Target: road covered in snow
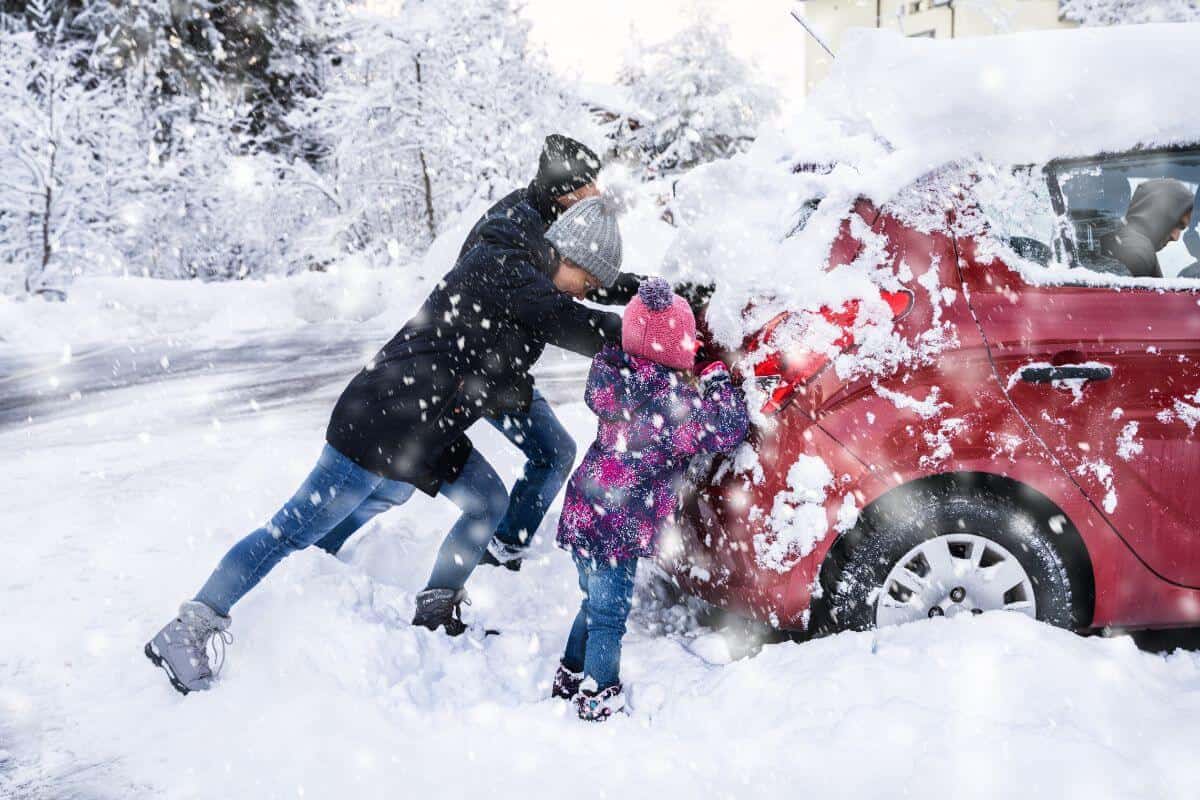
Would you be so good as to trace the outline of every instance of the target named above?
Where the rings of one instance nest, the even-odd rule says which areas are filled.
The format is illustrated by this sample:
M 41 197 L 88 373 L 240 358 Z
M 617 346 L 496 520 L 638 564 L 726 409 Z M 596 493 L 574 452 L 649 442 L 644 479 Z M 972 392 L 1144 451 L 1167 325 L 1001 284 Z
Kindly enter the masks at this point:
M 382 329 L 338 324 L 246 336 L 242 341 L 195 347 L 159 338 L 61 358 L 5 349 L 0 424 L 0 534 L 6 546 L 0 585 L 0 796 L 7 798 L 655 797 L 775 795 L 1100 798 L 1191 797 L 1200 777 L 1192 746 L 1200 732 L 1200 657 L 1184 652 L 1163 656 L 1138 651 L 1129 638 L 1082 638 L 1008 615 L 928 623 L 807 643 L 768 645 L 754 656 L 732 661 L 722 636 L 698 625 L 684 607 L 662 607 L 644 585 L 627 639 L 623 676 L 632 689 L 633 715 L 600 727 L 582 724 L 548 696 L 551 677 L 579 599 L 571 560 L 548 543 L 557 514 L 550 514 L 534 559 L 519 573 L 482 569 L 471 579 L 469 617 L 502 635 L 453 639 L 409 627 L 414 594 L 423 584 L 453 507 L 424 496 L 384 515 L 355 537 L 339 560 L 313 549 L 288 559 L 233 611 L 234 640 L 217 691 L 181 697 L 143 657 L 140 647 L 197 587 L 230 544 L 267 518 L 312 466 L 333 399 L 357 366 L 379 343 Z M 582 444 L 594 431 L 594 420 L 577 398 L 583 361 L 559 360 L 539 379 Z M 472 435 L 509 481 L 520 466 L 516 451 L 489 428 L 478 427 Z

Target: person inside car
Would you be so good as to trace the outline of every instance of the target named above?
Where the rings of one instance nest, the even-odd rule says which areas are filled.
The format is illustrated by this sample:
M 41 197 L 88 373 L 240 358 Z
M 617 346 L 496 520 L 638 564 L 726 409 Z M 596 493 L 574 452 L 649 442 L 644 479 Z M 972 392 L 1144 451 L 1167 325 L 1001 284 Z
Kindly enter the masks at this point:
M 1124 224 L 1116 231 L 1100 240 L 1103 254 L 1117 259 L 1126 266 L 1134 277 L 1164 277 L 1156 253 L 1173 241 L 1177 241 L 1189 224 L 1195 200 L 1193 192 L 1183 183 L 1174 179 L 1164 178 L 1149 180 L 1137 186 L 1125 215 Z
M 1180 271 L 1177 277 L 1195 279 L 1200 278 L 1200 221 L 1195 221 L 1196 211 L 1194 206 L 1193 211 L 1193 223 L 1183 234 L 1181 239 L 1188 253 L 1196 260 L 1191 264 Z

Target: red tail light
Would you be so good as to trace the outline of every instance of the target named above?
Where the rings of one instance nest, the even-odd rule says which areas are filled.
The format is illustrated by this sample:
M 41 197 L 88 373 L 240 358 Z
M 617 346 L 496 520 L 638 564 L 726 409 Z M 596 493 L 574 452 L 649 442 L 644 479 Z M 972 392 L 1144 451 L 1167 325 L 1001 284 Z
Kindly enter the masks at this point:
M 827 354 L 805 349 L 800 342 L 785 351 L 772 349 L 754 365 L 754 378 L 773 383 L 769 396 L 762 409 L 763 414 L 776 414 L 799 392 L 803 392 L 808 384 L 828 366 L 831 360 Z M 835 310 L 823 306 L 818 313 L 824 320 L 840 329 L 841 335 L 832 342 L 842 353 L 857 345 L 854 334 L 854 324 L 857 320 L 860 304 L 859 300 L 851 300 Z M 775 330 L 792 315 L 785 311 L 773 318 L 747 345 L 747 351 L 752 353 L 761 348 L 771 348 Z M 901 318 L 911 310 L 914 300 L 913 293 L 906 291 L 894 292 L 881 292 L 882 297 L 892 310 L 894 320 Z

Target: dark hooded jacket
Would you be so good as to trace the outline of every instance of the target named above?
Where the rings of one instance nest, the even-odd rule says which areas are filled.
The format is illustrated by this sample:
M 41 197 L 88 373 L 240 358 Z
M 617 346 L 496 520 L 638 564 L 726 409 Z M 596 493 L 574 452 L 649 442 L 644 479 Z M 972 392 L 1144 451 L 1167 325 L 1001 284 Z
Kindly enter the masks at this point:
M 1144 182 L 1136 188 L 1125 216 L 1125 221 L 1119 230 L 1101 239 L 1102 253 L 1117 259 L 1127 266 L 1134 277 L 1163 277 L 1156 253 L 1169 243 L 1170 235 L 1184 215 L 1192 212 L 1195 196 L 1182 182 L 1172 179 L 1155 179 Z
M 529 371 L 548 343 L 591 357 L 607 342 L 620 341 L 621 319 L 617 315 L 588 308 L 556 289 L 549 276 L 550 265 L 542 218 L 528 201 L 509 195 L 477 224 L 454 268 L 441 279 L 420 310 L 350 383 L 335 406 L 326 435 L 328 443 L 363 467 L 385 477 L 410 483 L 428 494 L 436 494 L 443 481 L 455 481 L 473 447 L 464 431 L 483 415 L 528 408 L 533 383 Z

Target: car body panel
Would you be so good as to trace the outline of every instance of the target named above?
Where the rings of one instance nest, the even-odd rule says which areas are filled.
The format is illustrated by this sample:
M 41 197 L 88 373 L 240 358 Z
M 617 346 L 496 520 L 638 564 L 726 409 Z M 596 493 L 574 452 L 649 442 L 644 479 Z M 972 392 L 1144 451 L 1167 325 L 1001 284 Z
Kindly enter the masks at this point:
M 847 495 L 859 510 L 901 486 L 937 475 L 984 474 L 1000 476 L 1040 494 L 1067 518 L 1050 524 L 1053 530 L 1073 529 L 1082 542 L 1094 581 L 1093 627 L 1181 626 L 1200 622 L 1200 592 L 1181 583 L 1200 579 L 1200 546 L 1187 537 L 1200 517 L 1200 493 L 1189 487 L 1200 475 L 1197 450 L 1189 436 L 1170 440 L 1162 427 L 1188 428 L 1179 413 L 1168 423 L 1158 418 L 1168 401 L 1200 390 L 1199 354 L 1200 307 L 1188 306 L 1180 292 L 1156 306 L 1175 317 L 1170 325 L 1156 324 L 1171 342 L 1167 360 L 1176 365 L 1167 389 L 1148 391 L 1162 381 L 1163 359 L 1144 360 L 1124 347 L 1122 409 L 1138 422 L 1146 460 L 1119 474 L 1117 513 L 1106 515 L 1095 485 L 1078 472 L 1078 463 L 1056 452 L 1070 442 L 1044 434 L 1036 420 L 1037 395 L 1050 395 L 1060 416 L 1079 409 L 1060 405 L 1074 396 L 1049 387 L 1009 384 L 1013 371 L 1029 361 L 1082 347 L 1085 335 L 1103 343 L 1116 330 L 1129 342 L 1139 323 L 1119 318 L 1127 293 L 1091 288 L 1096 316 L 1081 328 L 1075 318 L 1036 328 L 1047 341 L 1032 347 L 1029 316 L 1076 316 L 1084 311 L 1064 310 L 1080 294 L 1075 287 L 1031 287 L 1003 263 L 977 257 L 977 240 L 952 234 L 953 209 L 944 228 L 924 231 L 862 202 L 854 211 L 886 240 L 886 254 L 915 296 L 912 309 L 894 328 L 911 345 L 927 344 L 941 352 L 905 365 L 883 378 L 846 380 L 828 368 L 777 415 L 774 431 L 754 430 L 750 441 L 763 473 L 757 484 L 747 473 L 735 474 L 726 458 L 704 471 L 697 489 L 684 497 L 679 547 L 663 562 L 684 588 L 709 601 L 788 629 L 804 629 L 825 558 L 846 526 L 843 514 Z M 755 537 L 765 534 L 767 517 L 791 467 L 802 454 L 821 457 L 835 477 L 823 502 L 827 535 L 781 573 L 756 559 Z M 1128 510 L 1128 522 L 1145 517 L 1150 503 L 1171 503 L 1164 522 L 1124 535 L 1120 512 Z M 845 224 L 831 252 L 830 268 L 853 261 L 863 251 Z M 1128 416 L 1096 429 L 1111 451 Z M 1113 357 L 1092 348 L 1086 355 L 1100 362 Z M 939 344 L 928 339 L 939 327 L 947 338 Z
M 1200 476 L 1200 444 L 1195 427 L 1199 421 L 1176 409 L 1200 390 L 1200 292 L 1183 290 L 1117 289 L 1101 286 L 1034 286 L 1000 260 L 971 266 L 965 272 L 974 308 L 990 344 L 996 368 L 1009 398 L 1105 517 L 1154 572 L 1173 582 L 1200 588 L 1200 493 L 1194 487 Z M 1020 368 L 1031 363 L 1091 363 L 1104 364 L 1112 369 L 1111 379 L 1056 386 L 1020 380 Z M 964 245 L 968 260 L 975 249 Z

